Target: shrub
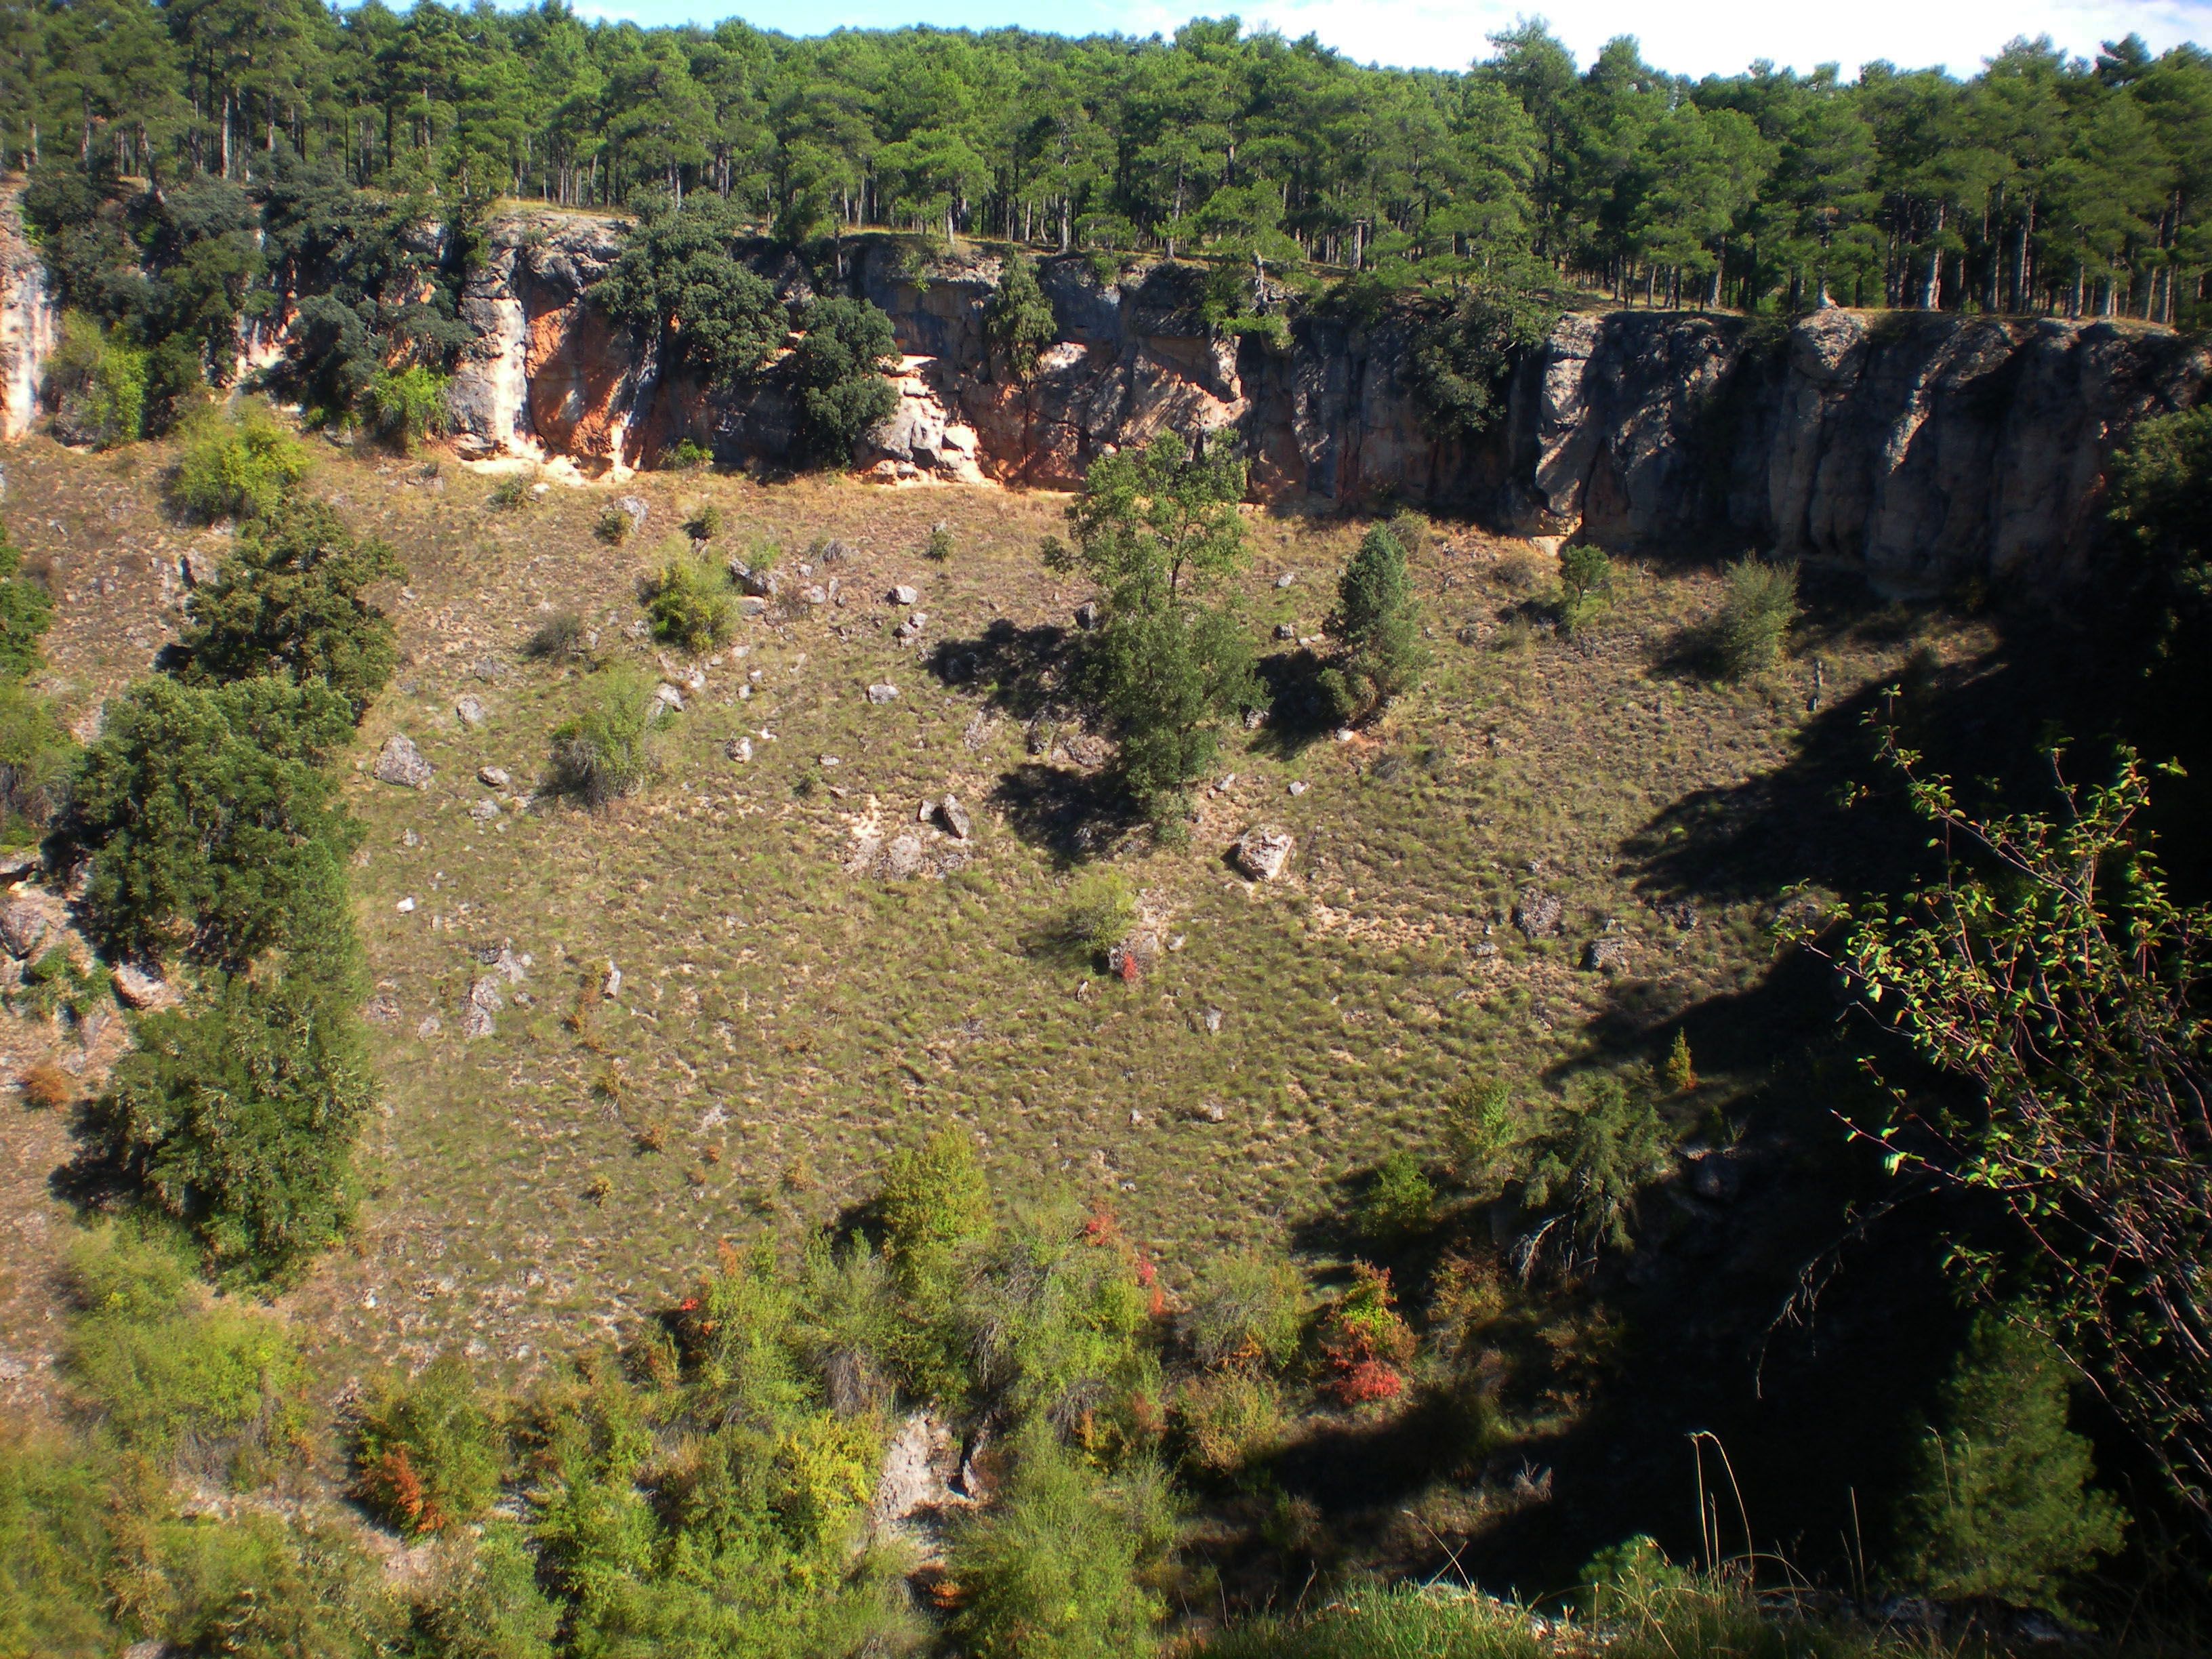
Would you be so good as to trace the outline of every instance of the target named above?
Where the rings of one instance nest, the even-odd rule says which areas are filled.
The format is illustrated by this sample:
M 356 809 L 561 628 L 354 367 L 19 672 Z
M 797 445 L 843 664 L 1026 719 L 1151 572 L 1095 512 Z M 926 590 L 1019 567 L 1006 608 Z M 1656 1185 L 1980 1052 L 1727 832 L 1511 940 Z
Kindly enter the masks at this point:
M 559 660 L 582 655 L 586 649 L 586 631 L 581 617 L 574 611 L 565 610 L 554 612 L 539 623 L 523 645 L 526 656 L 542 660 Z
M 674 556 L 641 584 L 644 605 L 654 638 L 697 656 L 725 643 L 730 638 L 735 625 L 735 607 L 725 574 L 704 561 Z
M 69 795 L 70 780 L 78 763 L 76 745 L 49 701 L 21 684 L 0 681 L 0 838 L 14 841 L 41 839 L 50 822 L 64 810 Z
M 169 490 L 179 509 L 205 522 L 228 518 L 244 520 L 269 516 L 307 474 L 308 459 L 306 449 L 280 426 L 266 404 L 248 399 L 228 418 L 210 409 L 191 418 L 183 428 L 182 451 Z
M 1691 1048 L 1685 1030 L 1678 1030 L 1665 1063 L 1664 1075 L 1670 1089 L 1678 1095 L 1691 1094 L 1699 1086 Z
M 0 529 L 0 683 L 20 682 L 41 663 L 41 641 L 52 625 L 53 598 L 44 582 L 21 574 L 21 550 Z
M 1100 960 L 1130 937 L 1138 920 L 1136 894 L 1127 877 L 1116 869 L 1103 866 L 1086 872 L 1073 885 L 1063 925 L 1063 936 L 1074 949 Z
M 718 505 L 709 502 L 701 506 L 684 526 L 686 532 L 695 542 L 710 542 L 721 533 L 725 526 L 724 514 Z
M 485 1527 L 480 1537 L 452 1545 L 431 1591 L 415 1602 L 411 1623 L 419 1645 L 410 1650 L 426 1659 L 552 1659 L 560 1611 L 538 1588 L 536 1559 L 514 1523 L 496 1522 Z
M 936 562 L 944 562 L 950 560 L 955 550 L 953 539 L 948 526 L 942 521 L 933 526 L 928 540 L 923 550 L 925 556 Z
M 1469 1085 L 1457 1091 L 1446 1103 L 1446 1133 L 1452 1176 L 1462 1189 L 1480 1198 L 1492 1198 L 1512 1170 L 1512 1155 L 1518 1127 L 1510 1091 L 1503 1081 L 1494 1080 L 1484 1085 Z
M 654 725 L 660 707 L 640 676 L 629 668 L 616 666 L 599 671 L 586 686 L 586 707 L 578 716 L 558 727 L 553 734 L 551 768 L 553 787 L 596 808 L 638 792 L 659 774 L 659 744 Z
M 1418 1157 L 1402 1147 L 1387 1154 L 1373 1171 L 1358 1205 L 1355 1219 L 1360 1235 L 1374 1243 L 1393 1245 L 1434 1224 L 1436 1196 L 1432 1182 Z
M 1214 1262 L 1191 1292 L 1182 1326 L 1185 1340 L 1195 1361 L 1206 1368 L 1279 1369 L 1294 1358 L 1300 1340 L 1302 1285 L 1295 1268 L 1279 1258 L 1247 1252 Z
M 812 300 L 802 319 L 805 332 L 793 355 L 793 370 L 799 394 L 800 447 L 810 459 L 823 465 L 844 463 L 862 435 L 890 417 L 897 407 L 897 392 L 884 376 L 887 360 L 896 352 L 896 339 L 889 317 L 866 301 L 830 295 Z
M 788 331 L 785 307 L 768 282 L 734 258 L 730 240 L 743 229 L 732 206 L 711 192 L 696 192 L 679 204 L 664 191 L 644 194 L 634 202 L 635 222 L 612 270 L 590 289 L 589 297 L 611 316 L 659 338 L 665 363 L 688 367 L 712 390 L 725 391 L 758 368 L 785 340 Z
M 1722 606 L 1713 626 L 1716 656 L 1724 673 L 1739 678 L 1771 666 L 1781 657 L 1790 629 L 1797 614 L 1796 565 L 1748 559 L 1730 564 L 1724 572 L 1725 591 Z
M 58 404 L 54 422 L 58 434 L 68 441 L 107 448 L 133 441 L 144 435 L 149 363 L 148 353 L 114 330 L 103 330 L 95 319 L 81 313 L 70 313 L 64 318 L 63 338 L 48 366 L 48 375 Z
M 51 1019 L 63 1013 L 79 1020 L 110 996 L 110 978 L 95 961 L 80 964 L 65 945 L 52 945 L 23 969 L 21 985 L 9 1000 L 10 1007 L 40 1019 Z
M 389 1525 L 409 1534 L 434 1534 L 474 1522 L 496 1497 L 505 1462 L 496 1424 L 483 1407 L 465 1364 L 449 1352 L 434 1358 L 416 1376 L 376 1390 L 362 1409 L 353 1449 L 356 1492 L 371 1511 Z
M 1279 1391 L 1272 1379 L 1239 1369 L 1193 1378 L 1182 1387 L 1177 1409 L 1189 1462 L 1200 1470 L 1215 1474 L 1232 1474 L 1272 1449 L 1283 1435 L 1285 1419 Z
M 276 673 L 296 684 L 319 683 L 345 699 L 356 722 L 388 681 L 398 662 L 394 626 L 385 611 L 363 599 L 363 590 L 376 581 L 404 580 L 406 573 L 390 547 L 380 539 L 360 540 L 328 503 L 301 499 L 242 526 L 213 584 L 193 592 L 180 647 L 190 658 L 185 678 L 196 683 L 225 683 Z
M 1406 1385 L 1401 1369 L 1413 1358 L 1415 1336 L 1397 1312 L 1389 1273 L 1364 1262 L 1352 1263 L 1352 1285 L 1328 1307 L 1317 1336 L 1326 1370 L 1325 1391 L 1343 1406 L 1383 1402 L 1399 1396 Z
M 1940 1395 L 1941 1426 L 1927 1429 L 1899 1518 L 1899 1576 L 1921 1592 L 1949 1599 L 1984 1598 L 2063 1613 L 2066 1583 L 2120 1546 L 2123 1515 L 2109 1496 L 2094 1488 L 2091 1444 L 2067 1426 L 2069 1367 L 2051 1340 L 2014 1316 L 1985 1311 L 1972 1322 L 1965 1347 Z
M 616 507 L 610 507 L 602 513 L 595 523 L 593 534 L 602 542 L 611 546 L 620 546 L 627 540 L 635 525 L 629 514 Z
M 1428 554 L 1431 542 L 1431 532 L 1429 521 L 1419 514 L 1409 510 L 1401 509 L 1393 514 L 1384 527 L 1409 560 L 1421 559 Z
M 878 1201 L 885 1230 L 885 1252 L 895 1263 L 908 1268 L 928 1256 L 988 1236 L 992 1225 L 988 1188 L 970 1138 L 961 1131 L 948 1128 L 893 1155 Z
M 495 484 L 487 499 L 489 506 L 496 511 L 511 512 L 530 508 L 538 501 L 538 495 L 527 475 L 520 472 L 506 474 Z
M 1340 659 L 1324 672 L 1321 683 L 1338 719 L 1346 722 L 1364 719 L 1409 688 L 1430 660 L 1421 640 L 1419 612 L 1408 582 L 1405 550 L 1389 530 L 1370 529 L 1340 576 L 1338 609 L 1331 624 L 1342 643 Z
M 678 441 L 668 453 L 665 465 L 672 470 L 685 471 L 698 471 L 710 465 L 714 458 L 712 449 L 690 437 Z
M 1524 1182 L 1524 1202 L 1534 1210 L 1561 1205 L 1570 1232 L 1565 1252 L 1569 1262 L 1591 1260 L 1603 1249 L 1626 1249 L 1640 1193 L 1662 1165 L 1671 1146 L 1653 1102 L 1650 1075 L 1640 1067 L 1578 1079 L 1568 1092 L 1566 1124 L 1540 1146 Z
M 1039 284 L 1033 260 L 1018 251 L 1007 256 L 999 286 L 983 307 L 987 342 L 1004 357 L 1016 380 L 1025 382 L 1034 376 L 1042 348 L 1057 336 L 1057 325 L 1053 308 Z
M 64 1355 L 67 1375 L 94 1409 L 106 1433 L 125 1447 L 153 1455 L 236 1454 L 293 1427 L 305 1372 L 283 1326 L 276 1317 L 225 1304 L 211 1304 L 173 1253 L 158 1243 L 111 1224 L 76 1243 L 69 1257 L 67 1283 L 75 1308 Z
M 179 1223 L 198 1240 L 213 1269 L 242 1279 L 283 1281 L 340 1237 L 351 1218 L 355 1197 L 351 1157 L 356 1132 L 375 1097 L 357 1018 L 326 988 L 289 981 L 268 989 L 236 975 L 222 980 L 203 1007 L 149 1014 L 137 1023 L 137 1048 L 117 1062 L 106 1095 L 92 1108 L 88 1124 L 91 1148 L 153 1208 Z
M 377 437 L 404 452 L 410 452 L 428 435 L 444 432 L 447 427 L 451 376 L 419 364 L 398 369 L 385 368 L 374 374 L 360 397 L 359 410 L 367 426 Z
M 1014 1449 L 1015 1464 L 997 1503 L 968 1517 L 952 1538 L 947 1569 L 966 1595 L 949 1629 L 962 1650 L 982 1659 L 1129 1659 L 1152 1651 L 1164 1606 L 1144 1582 L 1145 1571 L 1170 1541 L 1172 1516 L 1164 1486 L 1153 1468 L 1139 1462 L 1111 1482 L 1084 1468 L 1040 1425 L 1024 1431 Z
M 26 1106 L 37 1109 L 57 1110 L 70 1103 L 77 1096 L 76 1079 L 53 1062 L 38 1062 L 23 1073 L 19 1084 Z

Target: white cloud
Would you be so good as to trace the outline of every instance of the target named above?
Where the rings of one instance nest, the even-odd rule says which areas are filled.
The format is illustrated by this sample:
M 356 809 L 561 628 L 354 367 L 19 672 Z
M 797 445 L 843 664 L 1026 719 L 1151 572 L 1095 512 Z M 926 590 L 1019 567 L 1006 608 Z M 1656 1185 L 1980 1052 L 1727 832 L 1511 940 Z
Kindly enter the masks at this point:
M 1806 3 L 1806 0 L 1725 0 L 1693 7 L 1667 7 L 1617 0 L 1249 0 L 1239 6 L 1231 1 L 1207 9 L 1239 12 L 1249 27 L 1271 25 L 1293 39 L 1310 33 L 1358 61 L 1456 69 L 1489 54 L 1486 36 L 1513 23 L 1517 14 L 1540 14 L 1585 66 L 1608 38 L 1636 35 L 1647 62 L 1675 74 L 1733 74 L 1760 58 L 1804 71 L 1822 62 L 1839 62 L 1849 76 L 1864 62 L 1883 58 L 1905 67 L 1947 66 L 1954 74 L 1970 75 L 2012 38 L 2047 33 L 2066 52 L 2093 57 L 2100 43 L 2136 31 L 2158 51 L 2187 40 L 2212 41 L 2212 0 L 1855 0 L 1845 5 Z M 1108 25 L 1136 33 L 1170 33 L 1195 9 L 1141 0 Z M 1086 7 L 1085 22 L 1059 25 L 1079 29 L 1112 7 Z M 1029 27 L 1054 26 L 1032 14 Z

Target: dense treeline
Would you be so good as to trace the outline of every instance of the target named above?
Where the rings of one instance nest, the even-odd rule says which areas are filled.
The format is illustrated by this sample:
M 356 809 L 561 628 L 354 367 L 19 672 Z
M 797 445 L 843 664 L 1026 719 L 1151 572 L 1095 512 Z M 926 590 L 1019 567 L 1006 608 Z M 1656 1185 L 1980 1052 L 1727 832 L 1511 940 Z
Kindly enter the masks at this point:
M 1112 250 L 1209 248 L 1242 261 L 1466 276 L 1528 262 L 1650 303 L 1805 303 L 1823 289 L 1849 303 L 2190 319 L 2212 258 L 2212 57 L 2187 46 L 2155 58 L 2132 35 L 2087 63 L 2041 41 L 2014 41 L 1971 81 L 1875 63 L 1854 82 L 1771 68 L 1693 82 L 1644 64 L 1632 38 L 1615 40 L 1583 70 L 1538 21 L 1494 37 L 1494 54 L 1464 74 L 1363 69 L 1311 40 L 1243 33 L 1235 18 L 1193 21 L 1173 40 L 908 30 L 790 40 L 730 20 L 709 29 L 584 21 L 557 0 L 523 11 L 368 3 L 343 12 L 295 0 L 92 0 L 0 9 L 0 155 L 26 166 L 62 151 L 159 179 L 199 173 L 251 185 L 289 154 L 324 159 L 360 187 L 620 206 L 641 185 L 722 197 L 794 242 L 872 223 Z

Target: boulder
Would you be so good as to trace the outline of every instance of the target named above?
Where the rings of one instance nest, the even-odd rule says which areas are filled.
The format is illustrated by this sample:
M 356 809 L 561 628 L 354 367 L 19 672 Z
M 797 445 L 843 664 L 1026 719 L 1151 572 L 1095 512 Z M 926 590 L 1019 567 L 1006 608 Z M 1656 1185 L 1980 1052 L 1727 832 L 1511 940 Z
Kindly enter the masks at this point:
M 1103 614 L 1100 606 L 1094 601 L 1087 601 L 1075 608 L 1073 617 L 1076 627 L 1082 631 L 1094 631 L 1100 624 Z
M 665 682 L 657 685 L 653 693 L 653 700 L 664 710 L 669 713 L 682 713 L 685 706 L 682 693 L 674 686 Z
M 1626 971 L 1629 965 L 1629 951 L 1626 939 L 1616 934 L 1608 934 L 1589 940 L 1585 948 L 1583 965 L 1586 970 L 1613 975 Z
M 1295 847 L 1295 838 L 1290 830 L 1276 825 L 1258 825 L 1248 830 L 1233 845 L 1233 856 L 1237 866 L 1248 877 L 1257 881 L 1272 881 L 1281 877 L 1287 868 Z
M 480 799 L 471 806 L 468 816 L 477 823 L 489 823 L 500 817 L 500 808 L 496 801 L 489 799 Z
M 772 568 L 754 568 L 744 562 L 732 560 L 727 568 L 731 580 L 744 595 L 764 601 L 777 596 L 781 586 L 777 574 Z
M 1535 888 L 1528 888 L 1521 893 L 1513 911 L 1512 922 L 1530 939 L 1553 937 L 1559 933 L 1564 916 L 1564 902 L 1555 895 Z
M 893 684 L 887 683 L 876 683 L 867 686 L 866 695 L 868 702 L 872 704 L 879 705 L 887 704 L 896 700 L 899 696 L 898 689 Z
M 405 733 L 395 732 L 390 737 L 380 752 L 374 773 L 378 780 L 387 783 L 419 789 L 428 788 L 434 775 L 434 769 Z
M 52 920 L 37 904 L 20 899 L 9 903 L 0 912 L 0 939 L 10 955 L 18 959 L 28 958 L 47 935 L 52 927 Z
M 629 520 L 633 531 L 641 530 L 649 516 L 648 504 L 640 497 L 634 495 L 625 495 L 617 499 L 614 504 L 616 509 L 627 516 Z
M 741 763 L 750 762 L 753 756 L 753 746 L 750 738 L 741 737 L 731 740 L 725 744 L 725 754 L 726 758 L 733 762 Z
M 820 606 L 828 603 L 830 596 L 827 589 L 819 585 L 810 584 L 800 590 L 799 598 L 809 606 Z
M 916 836 L 908 833 L 895 837 L 884 849 L 881 868 L 882 873 L 886 878 L 906 879 L 921 875 L 927 864 L 922 842 Z
M 173 991 L 167 981 L 157 973 L 128 962 L 115 965 L 110 976 L 117 999 L 133 1010 L 149 1010 L 174 1000 Z
M 481 701 L 472 694 L 465 694 L 457 700 L 455 706 L 456 716 L 465 728 L 473 730 L 483 727 L 488 717 L 486 708 Z
M 936 805 L 935 817 L 945 831 L 959 840 L 967 841 L 972 837 L 972 818 L 964 805 L 954 796 L 949 794 Z
M 890 588 L 887 597 L 888 602 L 895 606 L 910 607 L 919 603 L 920 597 L 919 591 L 911 586 L 901 585 Z
M 893 629 L 894 637 L 902 643 L 909 642 L 921 635 L 928 620 L 927 614 L 915 611 Z
M 479 769 L 477 775 L 478 781 L 488 787 L 504 791 L 511 786 L 511 775 L 502 768 L 494 765 L 488 765 Z

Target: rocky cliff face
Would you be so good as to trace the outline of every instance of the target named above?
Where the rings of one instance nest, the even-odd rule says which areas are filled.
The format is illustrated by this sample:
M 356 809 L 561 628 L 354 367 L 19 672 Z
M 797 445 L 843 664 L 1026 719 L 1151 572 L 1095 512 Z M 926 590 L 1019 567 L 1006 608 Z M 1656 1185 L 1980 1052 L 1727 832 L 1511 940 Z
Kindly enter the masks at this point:
M 1971 579 L 2051 586 L 2083 574 L 2098 545 L 2104 475 L 2114 446 L 2136 420 L 2197 403 L 2212 371 L 2204 352 L 2175 337 L 2130 325 L 1823 311 L 1788 329 L 1689 313 L 1571 314 L 1513 373 L 1505 421 L 1475 441 L 1432 429 L 1408 376 L 1418 323 L 1401 314 L 1369 324 L 1314 312 L 1296 318 L 1288 346 L 1221 334 L 1204 319 L 1196 272 L 1169 264 L 1104 281 L 1082 257 L 1045 260 L 1039 273 L 1060 336 L 1024 383 L 993 361 L 982 321 L 1000 266 L 988 255 L 939 259 L 918 270 L 892 238 L 853 239 L 830 280 L 884 308 L 899 337 L 898 409 L 856 459 L 886 482 L 940 477 L 1068 489 L 1097 454 L 1172 429 L 1191 436 L 1232 433 L 1249 457 L 1256 499 L 1417 503 L 1524 533 L 1577 533 L 1618 550 L 1759 549 L 1858 568 L 1882 592 L 1926 595 Z M 775 363 L 738 395 L 714 397 L 594 308 L 586 294 L 619 254 L 619 226 L 589 216 L 529 210 L 499 222 L 463 303 L 477 338 L 458 368 L 453 404 L 460 441 L 475 453 L 565 456 L 592 471 L 651 465 L 687 438 L 731 461 L 782 462 L 794 441 L 792 396 Z M 0 221 L 0 436 L 27 428 L 57 322 L 40 267 L 6 212 Z M 763 244 L 747 257 L 797 313 L 824 276 Z

